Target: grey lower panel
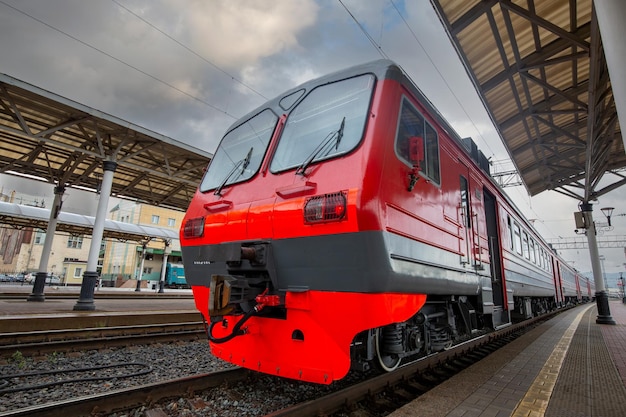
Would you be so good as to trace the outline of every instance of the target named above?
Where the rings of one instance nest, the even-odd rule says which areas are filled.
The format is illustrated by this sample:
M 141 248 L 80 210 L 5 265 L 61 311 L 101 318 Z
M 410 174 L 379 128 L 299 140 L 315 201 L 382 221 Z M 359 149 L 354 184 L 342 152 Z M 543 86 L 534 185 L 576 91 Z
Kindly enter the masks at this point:
M 507 289 L 513 291 L 513 296 L 526 296 L 549 297 L 555 295 L 555 291 L 553 278 L 544 274 L 535 272 L 519 263 L 507 259 L 504 264 L 505 266 L 505 277 Z
M 182 248 L 187 281 L 192 285 L 208 285 L 211 275 L 243 275 L 268 274 L 279 289 L 302 289 L 349 292 L 378 293 L 384 292 L 474 295 L 480 293 L 480 278 L 474 271 L 461 269 L 458 255 L 390 233 L 378 231 L 365 232 L 275 240 L 258 243 L 268 246 L 267 266 L 252 265 L 246 260 L 239 260 L 236 253 L 239 247 L 251 242 L 243 242 Z

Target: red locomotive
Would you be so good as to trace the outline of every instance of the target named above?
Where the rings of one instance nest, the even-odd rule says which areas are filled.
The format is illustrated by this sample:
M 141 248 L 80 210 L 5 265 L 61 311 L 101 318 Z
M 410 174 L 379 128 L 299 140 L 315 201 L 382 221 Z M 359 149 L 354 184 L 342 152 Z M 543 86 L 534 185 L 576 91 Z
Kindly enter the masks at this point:
M 180 234 L 186 278 L 193 290 L 196 306 L 208 323 L 207 332 L 213 354 L 231 363 L 265 373 L 324 384 L 343 378 L 350 369 L 367 370 L 373 364 L 389 372 L 405 362 L 445 348 L 455 343 L 570 302 L 592 297 L 591 284 L 566 266 L 546 245 L 488 174 L 488 161 L 471 140 L 460 138 L 398 66 L 387 60 L 357 66 L 305 83 L 268 102 L 237 121 L 224 136 L 189 207 Z

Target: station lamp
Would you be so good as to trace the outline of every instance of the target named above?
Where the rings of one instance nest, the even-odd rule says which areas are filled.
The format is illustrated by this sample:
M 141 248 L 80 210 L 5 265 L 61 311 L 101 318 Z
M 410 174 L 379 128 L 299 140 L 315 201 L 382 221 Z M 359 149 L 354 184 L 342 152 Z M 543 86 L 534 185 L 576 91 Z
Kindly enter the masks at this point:
M 611 216 L 614 210 L 614 207 L 604 207 L 606 208 L 602 208 L 601 210 L 607 219 L 609 228 L 611 225 Z

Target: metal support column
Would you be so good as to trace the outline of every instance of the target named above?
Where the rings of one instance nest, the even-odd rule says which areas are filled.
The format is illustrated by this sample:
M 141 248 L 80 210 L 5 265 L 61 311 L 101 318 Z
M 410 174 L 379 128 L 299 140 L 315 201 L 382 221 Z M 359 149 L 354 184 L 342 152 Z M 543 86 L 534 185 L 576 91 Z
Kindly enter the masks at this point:
M 143 242 L 142 248 L 141 263 L 140 261 L 139 273 L 136 285 L 136 290 L 135 288 L 136 293 L 141 291 L 141 283 L 143 275 L 143 272 L 146 254 L 147 244 L 147 242 Z
M 602 273 L 596 237 L 596 231 L 595 224 L 593 220 L 592 209 L 592 204 L 588 203 L 581 203 L 581 209 L 583 216 L 586 230 L 592 267 L 594 278 L 596 293 L 595 292 L 598 314 L 596 323 L 601 324 L 610 324 L 615 325 L 616 323 L 611 316 L 608 298 L 604 280 Z
M 44 290 L 46 280 L 48 276 L 47 269 L 53 241 L 56 229 L 57 221 L 62 205 L 62 198 L 64 194 L 65 188 L 63 185 L 59 185 L 54 188 L 54 198 L 47 229 L 38 270 L 33 286 L 33 290 L 27 299 L 29 301 L 45 301 Z
M 97 270 L 98 261 L 107 211 L 109 198 L 112 187 L 114 173 L 117 167 L 117 163 L 113 161 L 103 161 L 103 177 L 93 230 L 91 244 L 89 252 L 86 270 L 83 275 L 83 277 L 79 299 L 72 310 L 85 311 L 95 310 L 94 295 L 95 287 L 99 276 Z
M 159 282 L 159 286 L 158 293 L 164 293 L 165 276 L 166 272 L 167 263 L 168 257 L 171 252 L 170 240 L 165 240 L 164 252 L 163 257 L 163 261 L 160 280 Z

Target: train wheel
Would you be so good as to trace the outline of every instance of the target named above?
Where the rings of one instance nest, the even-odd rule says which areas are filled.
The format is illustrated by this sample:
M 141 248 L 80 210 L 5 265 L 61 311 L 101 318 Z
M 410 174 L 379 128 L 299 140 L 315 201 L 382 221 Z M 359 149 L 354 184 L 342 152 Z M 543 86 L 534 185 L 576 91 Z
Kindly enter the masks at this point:
M 375 335 L 375 339 L 376 355 L 378 359 L 378 363 L 383 371 L 390 372 L 396 369 L 400 364 L 401 359 L 398 355 L 394 354 L 390 354 L 380 353 L 384 350 L 382 348 L 384 341 L 382 334 L 382 328 L 377 328 Z

